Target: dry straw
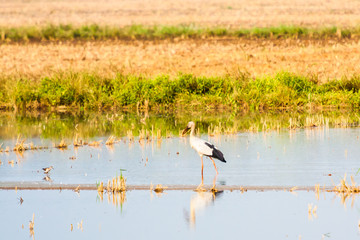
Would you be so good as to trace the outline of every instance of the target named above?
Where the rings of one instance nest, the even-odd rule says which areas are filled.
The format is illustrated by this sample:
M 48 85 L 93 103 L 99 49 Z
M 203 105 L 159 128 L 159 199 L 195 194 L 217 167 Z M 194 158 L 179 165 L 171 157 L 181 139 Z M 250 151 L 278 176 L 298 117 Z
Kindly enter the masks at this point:
M 65 149 L 69 146 L 68 145 L 63 138 L 58 145 L 55 145 L 55 148 L 61 149 Z
M 116 143 L 116 137 L 114 136 L 109 136 L 109 137 L 105 143 L 107 145 L 112 145 Z
M 338 186 L 334 186 L 333 191 L 338 193 L 349 194 L 360 193 L 360 186 L 356 186 L 356 182 L 354 180 L 353 176 L 350 177 L 351 181 L 351 185 L 348 184 L 346 180 L 346 173 L 344 177 Z

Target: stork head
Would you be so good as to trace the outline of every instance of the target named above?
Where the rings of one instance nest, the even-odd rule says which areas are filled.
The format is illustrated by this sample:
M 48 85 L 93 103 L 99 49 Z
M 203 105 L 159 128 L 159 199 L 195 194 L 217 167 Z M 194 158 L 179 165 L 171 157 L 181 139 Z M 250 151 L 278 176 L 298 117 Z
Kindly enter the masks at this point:
M 187 124 L 187 125 L 185 129 L 183 130 L 182 134 L 183 136 L 191 129 L 195 127 L 195 123 L 191 121 Z

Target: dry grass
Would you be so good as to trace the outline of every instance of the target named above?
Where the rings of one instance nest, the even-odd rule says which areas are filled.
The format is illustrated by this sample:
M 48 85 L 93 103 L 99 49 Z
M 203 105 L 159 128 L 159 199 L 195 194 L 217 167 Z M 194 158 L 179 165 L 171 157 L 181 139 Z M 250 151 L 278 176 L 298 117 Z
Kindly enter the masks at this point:
M 105 143 L 105 145 L 112 145 L 116 143 L 116 137 L 114 136 L 109 136 L 109 137 Z
M 14 148 L 13 147 L 13 151 L 18 152 L 22 152 L 29 149 L 24 143 L 26 139 L 21 139 L 21 135 L 18 135 L 17 141 Z
M 271 75 L 284 70 L 304 75 L 316 75 L 325 82 L 328 78 L 339 78 L 343 76 L 351 76 L 360 70 L 360 43 L 350 42 L 344 43 L 330 42 L 324 43 L 314 42 L 310 43 L 293 40 L 288 41 L 266 40 L 260 41 L 238 40 L 225 41 L 197 40 L 187 40 L 178 42 L 136 42 L 132 44 L 114 41 L 102 42 L 94 42 L 83 44 L 58 44 L 52 43 L 43 45 L 37 44 L 13 45 L 0 45 L 0 70 L 9 75 L 17 75 L 38 76 L 51 75 L 54 71 L 67 70 L 71 69 L 77 71 L 93 71 L 110 76 L 119 70 L 125 74 L 136 74 L 141 73 L 153 76 L 161 74 L 177 75 L 179 72 L 210 76 L 212 75 L 237 74 L 238 71 L 251 73 L 254 77 L 258 76 Z
M 108 183 L 106 187 L 107 192 L 117 193 L 118 192 L 122 192 L 126 191 L 126 178 L 125 178 L 121 175 L 117 177 L 115 177 L 111 180 L 108 180 Z M 98 192 L 103 192 L 104 190 L 103 182 L 99 183 Z
M 217 136 L 218 136 L 223 133 L 225 132 L 223 131 L 225 131 L 221 125 L 221 121 L 218 125 L 214 126 L 211 124 L 209 125 L 208 130 L 208 135 L 212 137 Z
M 338 186 L 334 186 L 333 191 L 339 193 L 345 194 L 349 194 L 360 193 L 360 186 L 356 186 L 356 182 L 354 180 L 353 176 L 350 177 L 351 181 L 351 185 L 347 183 L 346 178 L 346 173 L 344 177 Z
M 104 192 L 104 189 L 103 182 L 100 182 L 99 186 L 98 184 L 98 188 L 97 191 L 100 193 Z
M 12 45 L 6 44 L 0 45 L 0 68 L 5 75 L 22 75 L 31 77 L 48 76 L 59 70 L 88 71 L 90 70 L 104 75 L 111 76 L 119 71 L 125 74 L 143 74 L 151 76 L 162 74 L 176 75 L 180 72 L 208 76 L 215 75 L 236 74 L 240 72 L 248 72 L 254 77 L 274 74 L 284 70 L 303 75 L 316 75 L 323 81 L 344 76 L 351 76 L 360 71 L 360 44 L 355 42 L 330 42 L 312 42 L 296 40 L 259 40 L 255 41 L 245 40 L 186 40 L 178 42 L 161 41 L 157 42 L 123 42 L 119 41 L 89 42 L 84 44 L 62 43 Z
M 162 138 L 161 129 L 158 129 L 157 132 L 157 140 L 160 141 L 161 141 Z
M 10 26 L 17 26 L 26 24 L 67 23 L 77 24 L 94 23 L 113 25 L 148 24 L 189 24 L 239 26 L 247 27 L 285 24 L 314 26 L 323 25 L 337 25 L 342 26 L 355 25 L 360 22 L 360 2 L 348 0 L 343 1 L 329 0 L 297 0 L 293 1 L 279 0 L 270 0 L 265 2 L 260 0 L 249 1 L 225 0 L 211 0 L 207 1 L 201 0 L 166 1 L 154 0 L 150 4 L 145 0 L 134 1 L 128 0 L 122 0 L 118 1 L 112 0 L 107 1 L 103 0 L 97 1 L 86 0 L 78 1 L 61 0 L 27 1 L 13 0 L 15 1 L 0 1 L 0 8 L 3 12 L 0 16 L 0 24 Z
M 351 207 L 355 206 L 354 205 L 355 199 L 358 193 L 359 195 L 360 191 L 360 186 L 357 186 L 355 181 L 354 180 L 353 176 L 350 177 L 351 181 L 351 185 L 347 183 L 346 178 L 346 173 L 344 177 L 341 181 L 339 185 L 335 186 L 334 187 L 332 191 L 336 193 L 339 198 L 340 196 L 341 202 L 344 206 L 346 209 L 346 203 L 349 198 L 351 198 Z
M 139 130 L 139 142 L 140 142 L 144 141 L 146 137 L 146 132 L 148 132 L 144 129 L 140 129 L 142 130 Z
M 100 141 L 93 141 L 87 144 L 90 146 L 95 147 L 101 146 L 100 145 L 102 141 L 103 140 L 98 140 Z
M 84 144 L 82 140 L 78 138 L 78 134 L 77 133 L 73 141 L 74 148 L 75 147 L 79 147 L 84 145 L 82 144 Z
M 318 185 L 315 185 L 315 191 L 316 199 L 319 200 L 320 198 L 320 184 L 316 184 Z
M 80 185 L 78 185 L 74 190 L 74 192 L 79 193 L 80 191 Z
M 57 146 L 55 143 L 55 148 L 62 149 L 67 149 L 68 145 L 63 138 Z
M 134 136 L 132 130 L 127 130 L 127 136 L 129 141 L 132 142 L 134 141 Z

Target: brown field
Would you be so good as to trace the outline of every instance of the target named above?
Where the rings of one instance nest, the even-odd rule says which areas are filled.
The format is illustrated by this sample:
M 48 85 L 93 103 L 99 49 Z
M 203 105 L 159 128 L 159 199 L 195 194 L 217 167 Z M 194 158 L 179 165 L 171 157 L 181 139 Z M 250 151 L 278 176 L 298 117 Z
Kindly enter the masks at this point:
M 351 76 L 360 72 L 360 42 L 311 42 L 291 40 L 287 41 L 257 40 L 259 41 L 241 40 L 183 40 L 178 42 L 163 41 L 157 42 L 129 42 L 115 41 L 60 44 L 56 43 L 40 44 L 20 44 L 0 45 L 0 68 L 3 75 L 23 75 L 32 76 L 50 75 L 54 72 L 61 70 L 90 71 L 108 75 L 118 71 L 128 74 L 143 74 L 149 76 L 164 74 L 175 75 L 179 72 L 210 76 L 221 76 L 227 74 L 235 74 L 239 71 L 249 73 L 253 76 L 271 75 L 283 70 L 305 75 L 317 75 L 321 81 L 325 81 L 329 78 L 340 78 L 344 76 Z
M 220 25 L 238 27 L 270 26 L 284 24 L 289 24 L 307 26 L 355 26 L 360 24 L 360 2 L 356 0 L 346 0 L 342 1 L 334 0 L 250 0 L 150 0 L 81 0 L 77 1 L 65 0 L 0 0 L 0 25 L 11 26 L 28 25 L 52 23 L 70 23 L 75 25 L 92 23 L 113 25 L 148 24 L 159 24 L 174 25 L 183 23 L 187 24 L 192 23 L 203 25 Z
M 355 39 L 299 40 L 274 40 L 218 39 L 188 40 L 178 40 L 172 41 L 108 41 L 84 42 L 0 44 L 0 70 L 3 75 L 44 76 L 60 70 L 87 71 L 110 75 L 118 70 L 127 73 L 154 76 L 161 74 L 177 75 L 179 72 L 210 76 L 221 76 L 228 73 L 247 72 L 253 76 L 272 75 L 283 70 L 305 75 L 317 75 L 321 81 L 358 74 L 360 69 L 360 41 Z M 221 25 L 233 27 L 274 26 L 281 24 L 290 24 L 313 27 L 330 26 L 343 26 L 347 27 L 358 26 L 360 22 L 360 1 L 306 0 L 288 1 L 284 0 L 252 1 L 219 0 L 149 1 L 139 0 L 109 1 L 75 1 L 44 0 L 10 1 L 0 0 L 0 26 L 16 26 L 52 23 L 71 23 L 75 25 L 90 23 L 114 25 L 143 24 L 170 24 L 191 23 L 208 26 Z

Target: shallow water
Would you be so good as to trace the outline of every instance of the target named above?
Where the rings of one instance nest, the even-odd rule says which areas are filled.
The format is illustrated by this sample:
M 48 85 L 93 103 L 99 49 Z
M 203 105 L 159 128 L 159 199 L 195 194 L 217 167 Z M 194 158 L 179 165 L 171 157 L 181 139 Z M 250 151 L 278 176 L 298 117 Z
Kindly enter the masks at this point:
M 354 199 L 351 207 L 351 199 L 347 200 L 346 205 L 341 203 L 341 198 L 332 193 L 321 193 L 318 201 L 314 192 L 300 191 L 296 193 L 277 191 L 257 192 L 253 191 L 242 193 L 238 191 L 218 193 L 215 198 L 211 193 L 198 193 L 190 191 L 169 191 L 159 196 L 155 195 L 148 191 L 127 191 L 123 202 L 108 200 L 105 193 L 103 201 L 99 197 L 96 191 L 82 191 L 78 194 L 72 191 L 13 191 L 1 190 L 0 195 L 2 210 L 2 216 L 0 222 L 2 236 L 8 239 L 28 239 L 30 235 L 28 223 L 35 213 L 34 239 L 108 239 L 116 237 L 130 239 L 147 239 L 151 238 L 162 239 L 207 239 L 227 238 L 232 239 L 240 237 L 247 239 L 359 239 L 360 202 L 358 196 Z M 309 204 L 316 210 L 309 213 Z M 21 196 L 23 203 L 18 203 Z M 71 232 L 71 223 L 74 229 Z
M 197 186 L 201 181 L 201 164 L 199 156 L 189 145 L 189 137 L 178 137 L 179 130 L 185 126 L 187 121 L 196 119 L 201 138 L 214 142 L 225 155 L 226 163 L 216 161 L 219 172 L 217 179 L 211 160 L 204 159 L 204 183 L 210 186 L 215 178 L 217 186 L 255 186 L 263 190 L 284 186 L 305 186 L 310 190 L 317 184 L 329 187 L 339 184 L 345 173 L 353 176 L 359 182 L 360 131 L 357 114 L 344 116 L 336 112 L 325 115 L 249 115 L 242 116 L 221 114 L 204 118 L 198 115 L 188 116 L 160 115 L 147 117 L 142 115 L 105 115 L 83 116 L 62 114 L 33 116 L 0 115 L 0 143 L 3 149 L 7 146 L 14 147 L 20 132 L 27 143 L 50 147 L 42 150 L 28 150 L 21 153 L 12 151 L 0 153 L 0 186 L 20 186 L 20 183 L 93 184 L 111 179 L 121 173 L 126 177 L 128 185 L 148 185 L 152 184 Z M 153 192 L 141 190 L 127 191 L 121 194 L 99 196 L 96 191 L 40 190 L 0 190 L 0 204 L 3 210 L 0 225 L 2 236 L 8 239 L 46 239 L 104 239 L 117 237 L 128 239 L 147 239 L 151 238 L 192 239 L 242 238 L 249 239 L 359 239 L 360 205 L 357 194 L 344 199 L 334 193 L 323 192 L 318 199 L 314 191 L 272 191 L 256 192 L 225 191 L 215 196 L 210 192 L 198 193 L 191 191 L 168 191 L 158 196 Z M 76 135 L 86 141 L 102 141 L 99 147 L 84 146 L 76 148 L 71 144 L 64 150 L 54 149 L 53 144 L 63 138 L 70 144 Z M 162 129 L 161 140 L 139 141 L 139 133 L 141 129 L 156 131 Z M 103 143 L 111 135 L 115 135 L 120 140 L 112 146 L 107 146 Z M 30 235 L 29 225 L 33 212 L 35 216 L 34 235 Z M 209 126 L 215 133 L 215 127 L 221 127 L 221 133 L 211 137 L 207 134 Z M 46 180 L 42 167 L 54 166 Z M 127 133 L 130 128 L 136 140 L 130 143 Z M 297 130 L 289 130 L 289 122 L 296 122 Z M 233 134 L 222 134 L 229 129 Z M 309 203 L 315 210 L 309 212 Z
M 257 186 L 313 186 L 317 184 L 329 186 L 339 183 L 345 173 L 355 176 L 355 180 L 359 179 L 357 173 L 360 166 L 357 160 L 360 155 L 359 140 L 360 128 L 348 128 L 344 129 L 332 128 L 314 128 L 277 132 L 277 131 L 253 133 L 239 133 L 235 135 L 222 135 L 215 137 L 201 136 L 216 144 L 224 153 L 227 163 L 216 161 L 219 173 L 216 184 L 228 185 Z M 149 143 L 122 141 L 110 147 L 103 144 L 98 147 L 83 146 L 75 149 L 72 145 L 66 150 L 61 150 L 54 148 L 32 151 L 26 151 L 21 155 L 15 152 L 1 154 L 0 176 L 0 182 L 33 182 L 42 181 L 45 176 L 41 169 L 51 165 L 55 168 L 49 174 L 53 183 L 86 183 L 94 184 L 100 181 L 106 181 L 120 174 L 120 169 L 126 169 L 123 173 L 126 178 L 128 184 L 145 185 L 154 184 L 170 184 L 195 185 L 201 182 L 201 164 L 199 156 L 189 145 L 188 137 L 174 137 L 163 139 L 160 143 L 155 140 Z M 211 184 L 216 175 L 211 161 L 205 157 L 204 166 L 204 178 L 206 184 Z M 41 139 L 31 139 L 36 144 Z M 106 141 L 104 137 L 99 138 Z

